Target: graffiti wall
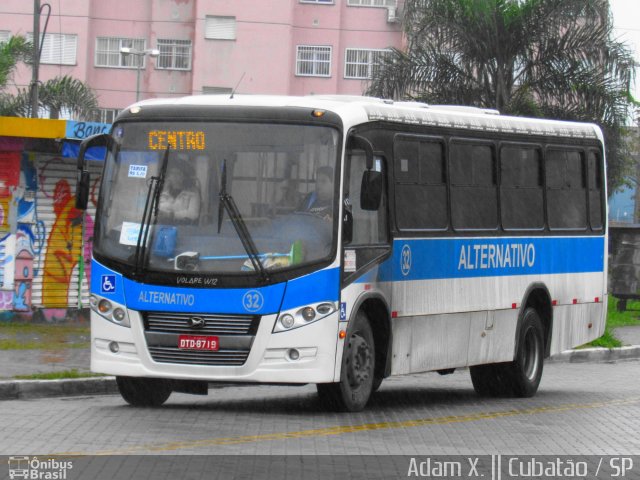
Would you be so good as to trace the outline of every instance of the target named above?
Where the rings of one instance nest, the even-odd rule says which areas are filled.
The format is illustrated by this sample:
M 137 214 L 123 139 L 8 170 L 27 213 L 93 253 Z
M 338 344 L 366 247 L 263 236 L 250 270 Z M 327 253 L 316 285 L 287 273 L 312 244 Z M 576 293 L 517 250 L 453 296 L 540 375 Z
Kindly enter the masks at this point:
M 91 166 L 94 190 L 91 207 L 85 212 L 75 209 L 75 190 L 76 168 L 75 159 L 62 158 L 57 156 L 20 152 L 8 157 L 0 157 L 0 220 L 0 283 L 0 310 L 8 310 L 28 312 L 35 308 L 57 309 L 80 308 L 87 306 L 88 298 L 88 280 L 93 234 L 96 192 L 99 184 L 101 165 Z

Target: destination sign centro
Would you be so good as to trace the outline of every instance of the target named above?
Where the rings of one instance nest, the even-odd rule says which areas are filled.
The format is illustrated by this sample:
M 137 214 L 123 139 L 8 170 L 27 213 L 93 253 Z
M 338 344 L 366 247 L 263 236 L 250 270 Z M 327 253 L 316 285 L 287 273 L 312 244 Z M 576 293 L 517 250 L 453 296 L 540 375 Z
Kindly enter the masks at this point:
M 206 147 L 205 133 L 202 131 L 180 130 L 153 130 L 148 133 L 148 148 L 151 150 L 165 150 L 168 148 L 172 150 L 204 150 Z

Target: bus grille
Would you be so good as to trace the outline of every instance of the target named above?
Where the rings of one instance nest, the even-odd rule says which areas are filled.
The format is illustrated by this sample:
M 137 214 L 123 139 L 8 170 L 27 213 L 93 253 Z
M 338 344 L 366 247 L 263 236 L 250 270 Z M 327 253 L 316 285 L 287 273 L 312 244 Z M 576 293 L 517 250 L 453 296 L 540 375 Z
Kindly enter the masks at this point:
M 181 350 L 176 347 L 171 347 L 149 346 L 149 351 L 152 357 L 155 362 L 179 364 L 225 366 L 240 366 L 244 364 L 249 354 L 249 350 L 229 350 L 209 351 L 189 351 Z
M 216 366 L 243 366 L 248 357 L 260 322 L 260 316 L 240 315 L 221 315 L 163 312 L 142 312 L 147 348 L 154 362 L 165 363 Z M 211 336 L 219 337 L 220 349 L 216 351 L 187 350 L 178 348 L 178 340 L 180 335 Z M 193 325 L 192 318 L 197 318 L 201 323 L 196 329 Z
M 145 331 L 167 333 L 221 335 L 240 335 L 255 334 L 259 320 L 258 316 L 236 315 L 225 315 L 195 314 L 164 312 L 148 312 L 143 315 L 144 319 Z M 204 320 L 203 328 L 193 329 L 190 322 L 192 317 L 198 317 Z

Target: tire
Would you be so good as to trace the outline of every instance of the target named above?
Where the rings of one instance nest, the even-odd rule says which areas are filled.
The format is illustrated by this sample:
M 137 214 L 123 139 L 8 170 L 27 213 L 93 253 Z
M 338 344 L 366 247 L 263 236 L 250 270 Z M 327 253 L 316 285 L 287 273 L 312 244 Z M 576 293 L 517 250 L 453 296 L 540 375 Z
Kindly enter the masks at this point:
M 507 374 L 506 369 L 504 364 L 489 364 L 470 367 L 470 373 L 473 386 L 477 394 L 481 396 L 494 397 L 508 396 L 512 392 L 511 381 Z
M 165 380 L 152 378 L 122 377 L 117 375 L 116 380 L 119 391 L 124 400 L 132 406 L 141 407 L 145 407 L 160 406 L 168 399 L 172 392 L 169 382 Z
M 544 352 L 544 330 L 538 314 L 533 308 L 527 308 L 524 314 L 516 346 L 516 356 L 513 362 L 474 366 L 470 367 L 471 378 L 474 389 L 479 395 L 496 397 L 500 396 L 531 397 L 536 393 L 542 376 Z
M 375 350 L 373 334 L 369 321 L 365 313 L 361 311 L 356 315 L 354 322 L 350 327 L 345 342 L 341 368 L 341 379 L 339 383 L 317 384 L 317 390 L 322 404 L 333 410 L 355 412 L 363 410 L 367 403 L 373 390 L 375 361 Z
M 378 391 L 384 379 L 385 378 L 381 377 L 374 376 L 374 380 L 372 386 L 372 393 Z
M 530 397 L 536 394 L 542 376 L 544 359 L 544 330 L 538 313 L 532 308 L 526 308 L 519 333 L 516 353 L 516 357 L 514 361 L 506 364 L 507 372 L 511 378 L 513 393 L 516 397 Z

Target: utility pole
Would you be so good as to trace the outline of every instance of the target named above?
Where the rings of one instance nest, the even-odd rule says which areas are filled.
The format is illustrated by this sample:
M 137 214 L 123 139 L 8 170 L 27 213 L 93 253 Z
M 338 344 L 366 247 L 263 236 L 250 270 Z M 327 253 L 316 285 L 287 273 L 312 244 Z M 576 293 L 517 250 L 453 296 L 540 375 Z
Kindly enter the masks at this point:
M 31 118 L 38 118 L 38 88 L 39 66 L 39 60 L 40 62 L 39 54 L 40 50 L 39 46 L 40 40 L 40 0 L 34 0 L 33 38 L 33 46 L 32 75 L 30 96 L 31 104 Z

